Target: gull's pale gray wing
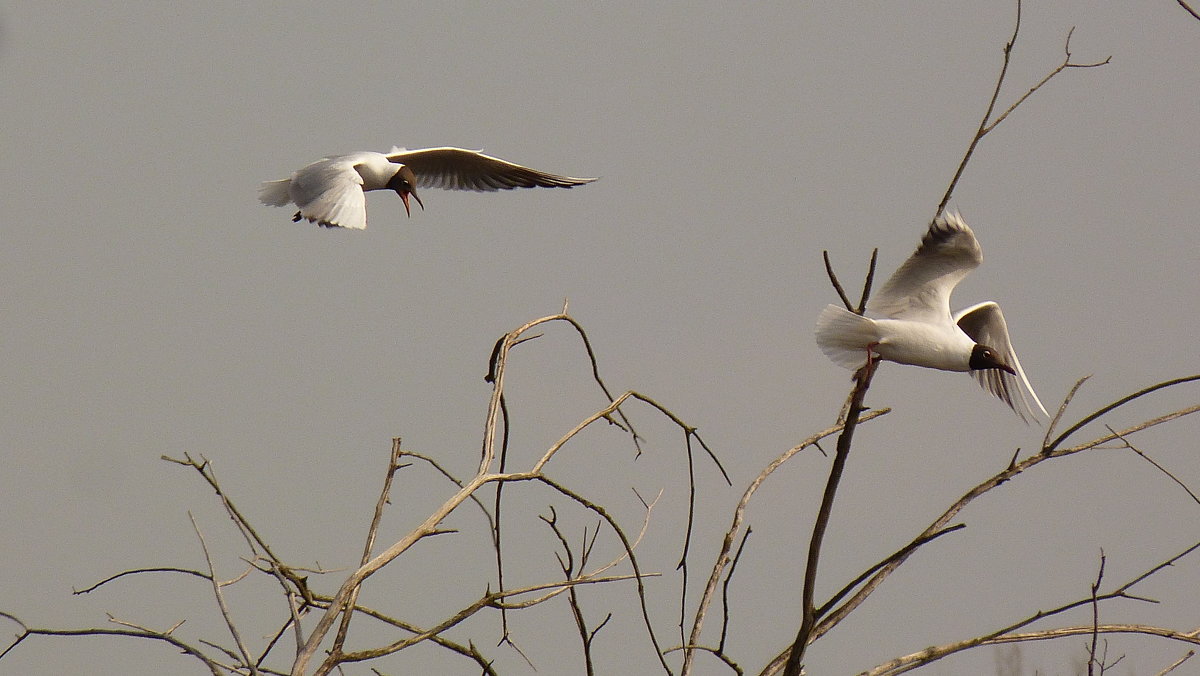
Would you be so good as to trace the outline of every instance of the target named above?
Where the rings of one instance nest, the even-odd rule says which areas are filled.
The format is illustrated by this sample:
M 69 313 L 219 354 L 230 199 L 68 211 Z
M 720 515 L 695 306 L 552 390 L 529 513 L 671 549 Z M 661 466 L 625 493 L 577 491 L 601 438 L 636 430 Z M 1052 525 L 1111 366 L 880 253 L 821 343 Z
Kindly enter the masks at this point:
M 569 188 L 591 182 L 596 178 L 577 178 L 544 172 L 519 165 L 472 150 L 450 147 L 440 147 L 415 150 L 393 149 L 387 156 L 390 161 L 407 165 L 417 178 L 417 187 L 423 188 L 428 187 L 452 190 L 490 191 L 538 187 L 556 187 Z
M 300 209 L 300 217 L 327 227 L 342 227 L 360 229 L 366 228 L 366 211 L 362 177 L 354 168 L 356 155 L 322 159 L 297 171 L 291 178 L 291 196 Z
M 1049 417 L 1029 382 L 1012 345 L 1006 322 L 998 304 L 989 300 L 964 309 L 955 314 L 954 319 L 961 330 L 977 343 L 992 348 L 1001 360 L 1016 371 L 1015 376 L 999 369 L 976 370 L 971 373 L 985 389 L 1005 402 L 1024 420 L 1037 420 L 1039 412 L 1042 417 Z
M 931 322 L 948 322 L 950 318 L 949 298 L 956 285 L 972 270 L 979 266 L 983 259 L 982 250 L 972 231 L 956 212 L 946 212 L 934 220 L 918 248 L 870 300 L 867 310 L 889 317 Z

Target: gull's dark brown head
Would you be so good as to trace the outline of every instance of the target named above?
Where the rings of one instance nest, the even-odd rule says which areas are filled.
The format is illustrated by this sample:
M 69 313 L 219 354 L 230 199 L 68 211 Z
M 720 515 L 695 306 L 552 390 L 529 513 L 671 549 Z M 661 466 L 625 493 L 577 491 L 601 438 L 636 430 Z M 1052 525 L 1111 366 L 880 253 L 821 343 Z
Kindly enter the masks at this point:
M 976 344 L 973 348 L 969 362 L 969 367 L 973 370 L 996 369 L 1002 370 L 1012 375 L 1016 375 L 1016 371 L 1010 366 L 1004 363 L 999 357 L 994 349 L 981 344 Z
M 420 198 L 415 191 L 415 185 L 416 181 L 415 176 L 410 168 L 406 166 L 402 166 L 389 181 L 386 186 L 387 188 L 395 191 L 401 198 L 406 208 L 406 214 L 411 216 L 409 196 L 414 197 L 423 210 L 423 204 Z

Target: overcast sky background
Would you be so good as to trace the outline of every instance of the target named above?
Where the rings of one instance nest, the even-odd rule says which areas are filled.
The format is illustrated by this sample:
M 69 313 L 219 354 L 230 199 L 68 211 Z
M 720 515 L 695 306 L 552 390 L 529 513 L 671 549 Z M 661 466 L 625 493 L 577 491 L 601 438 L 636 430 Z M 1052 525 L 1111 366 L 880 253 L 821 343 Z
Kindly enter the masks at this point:
M 834 421 L 851 381 L 818 351 L 810 335 L 817 312 L 835 298 L 820 263 L 825 248 L 852 289 L 878 246 L 882 278 L 914 250 L 984 111 L 1013 22 L 1012 2 L 649 5 L 449 4 L 12 3 L 0 12 L 3 210 L 0 525 L 0 608 L 42 627 L 104 626 L 106 613 L 161 629 L 187 618 L 180 636 L 228 642 L 207 586 L 192 578 L 143 575 L 77 598 L 70 591 L 137 566 L 205 567 L 187 512 L 195 513 L 225 578 L 242 571 L 240 540 L 200 477 L 158 458 L 203 453 L 241 508 L 290 563 L 343 568 L 356 562 L 393 436 L 465 477 L 475 469 L 489 390 L 482 378 L 495 339 L 528 320 L 557 312 L 565 299 L 590 336 L 610 388 L 647 393 L 697 428 L 731 471 L 734 489 L 700 462 L 701 507 L 691 571 L 700 586 L 742 489 L 772 457 Z M 952 200 L 981 240 L 987 260 L 954 294 L 956 308 L 991 298 L 1003 305 L 1022 363 L 1047 408 L 1055 408 L 1077 378 L 1094 374 L 1067 414 L 1068 421 L 1145 385 L 1198 371 L 1200 268 L 1200 22 L 1164 0 L 1150 3 L 1029 2 L 1000 106 L 1004 108 L 1060 62 L 1068 29 L 1077 61 L 1113 60 L 1110 66 L 1062 73 L 981 143 Z M 1104 451 L 1045 464 L 978 501 L 959 517 L 969 528 L 927 546 L 847 621 L 810 650 L 810 674 L 851 674 L 897 655 L 978 634 L 1087 594 L 1103 547 L 1109 582 L 1122 582 L 1200 539 L 1200 505 L 1131 451 Z M 820 597 L 907 542 L 964 491 L 1038 445 L 1041 435 L 963 375 L 885 365 L 867 399 L 894 412 L 860 429 L 824 551 Z M 388 147 L 468 146 L 544 170 L 602 179 L 581 189 L 479 195 L 428 190 L 410 219 L 394 195 L 369 195 L 367 231 L 326 231 L 256 202 L 255 188 L 324 155 Z M 637 530 L 641 512 L 631 486 L 647 497 L 666 489 L 641 552 L 645 569 L 667 575 L 649 583 L 662 642 L 673 646 L 686 473 L 679 431 L 645 408 L 628 409 L 648 448 L 636 462 L 629 439 L 613 428 L 588 432 L 551 470 Z M 772 477 L 747 515 L 754 531 L 732 586 L 730 654 L 754 673 L 795 635 L 805 544 L 829 460 L 808 452 Z M 517 467 L 603 404 L 577 339 L 560 326 L 514 352 L 508 376 Z M 429 625 L 485 591 L 493 561 L 477 511 L 450 519 L 463 534 L 432 539 L 367 585 L 362 602 Z M 164 646 L 135 640 L 32 638 L 0 663 L 0 673 L 201 673 L 201 666 Z M 619 613 L 596 641 L 602 673 L 651 673 L 655 664 L 628 586 L 587 590 L 584 608 L 593 624 Z M 1101 620 L 1156 623 L 1186 630 L 1200 624 L 1200 560 L 1190 558 L 1138 589 L 1163 604 L 1106 604 Z M 555 579 L 554 538 L 536 518 L 554 498 L 541 490 L 512 490 L 510 585 Z M 544 674 L 581 672 L 567 606 L 559 602 L 514 617 L 514 636 Z M 391 543 L 452 491 L 448 484 L 416 468 L 401 474 L 380 541 Z M 1140 436 L 1141 447 L 1193 488 L 1200 487 L 1195 419 Z M 227 590 L 248 642 L 259 648 L 286 610 L 268 580 Z M 1184 646 L 1114 635 L 1109 653 L 1129 655 L 1111 674 L 1154 674 L 1186 652 Z M 1083 638 L 1023 648 L 1024 673 L 1073 673 L 1087 655 Z M 387 673 L 476 673 L 473 663 L 426 648 L 376 665 Z M 508 674 L 527 670 L 513 651 L 497 647 L 498 617 L 491 615 L 451 635 L 478 644 Z M 1197 402 L 1194 384 L 1119 412 L 1106 421 L 1118 427 Z M 990 648 L 928 668 L 930 674 L 996 673 Z M 596 519 L 562 508 L 565 529 L 575 538 Z M 344 572 L 312 582 L 332 593 Z M 699 673 L 729 673 L 707 658 Z M 1054 624 L 1090 622 L 1086 611 Z

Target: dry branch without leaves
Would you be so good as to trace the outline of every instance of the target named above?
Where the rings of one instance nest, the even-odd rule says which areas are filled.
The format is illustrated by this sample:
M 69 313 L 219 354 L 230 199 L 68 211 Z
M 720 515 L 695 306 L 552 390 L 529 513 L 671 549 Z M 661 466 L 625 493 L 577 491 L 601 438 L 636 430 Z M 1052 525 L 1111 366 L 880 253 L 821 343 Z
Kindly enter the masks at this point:
M 735 674 L 744 674 L 743 662 L 728 653 L 730 591 L 737 564 L 750 539 L 745 512 L 758 488 L 787 460 L 837 434 L 837 447 L 813 527 L 799 593 L 802 619 L 795 640 L 766 665 L 761 673 L 799 675 L 806 649 L 845 619 L 920 548 L 965 526 L 949 523 L 977 498 L 1045 462 L 1118 444 L 1149 462 L 1200 504 L 1200 498 L 1181 480 L 1129 440 L 1139 432 L 1200 411 L 1200 405 L 1186 407 L 1121 429 L 1106 426 L 1107 433 L 1065 448 L 1066 441 L 1115 410 L 1154 393 L 1200 380 L 1200 375 L 1172 379 L 1145 388 L 1087 414 L 1051 440 L 1083 380 L 1079 381 L 1060 405 L 1039 451 L 1021 460 L 1016 454 L 1005 467 L 966 492 L 929 526 L 891 554 L 848 580 L 826 600 L 814 598 L 822 545 L 856 427 L 886 414 L 888 409 L 867 411 L 863 405 L 876 365 L 871 359 L 858 375 L 837 423 L 787 450 L 764 468 L 742 493 L 693 612 L 687 614 L 689 565 L 693 552 L 694 507 L 697 499 L 692 442 L 697 442 L 728 481 L 726 471 L 697 431 L 656 400 L 632 390 L 614 396 L 601 377 L 596 354 L 586 332 L 563 306 L 563 312 L 533 320 L 499 338 L 491 355 L 486 381 L 492 385 L 476 474 L 460 480 L 428 455 L 403 450 L 395 438 L 358 565 L 330 595 L 310 588 L 310 578 L 335 572 L 286 563 L 222 488 L 211 463 L 202 457 L 164 460 L 194 469 L 214 491 L 249 551 L 242 574 L 222 582 L 204 534 L 192 519 L 208 572 L 172 567 L 141 568 L 118 573 L 75 593 L 86 593 L 149 573 L 178 575 L 207 582 L 231 643 L 179 637 L 183 621 L 161 631 L 109 616 L 113 628 L 53 629 L 28 626 L 13 614 L 0 614 L 21 629 L 0 659 L 32 637 L 122 636 L 157 641 L 199 661 L 211 674 L 329 674 L 351 663 L 375 660 L 427 642 L 466 659 L 480 673 L 495 674 L 494 662 L 471 642 L 451 639 L 449 633 L 487 610 L 498 611 L 503 643 L 512 647 L 507 613 L 535 608 L 562 598 L 579 635 L 584 671 L 595 673 L 593 642 L 614 615 L 590 621 L 579 591 L 586 587 L 602 590 L 613 584 L 635 584 L 645 636 L 663 672 L 674 673 L 666 657 L 681 652 L 681 673 L 692 674 L 700 654 L 712 657 Z M 639 531 L 631 535 L 604 505 L 547 473 L 553 462 L 584 430 L 601 420 L 627 433 L 638 455 L 645 451 L 626 410 L 633 403 L 643 404 L 683 431 L 689 481 L 688 513 L 680 562 L 680 644 L 663 650 L 647 598 L 646 581 L 663 579 L 642 569 L 635 552 L 644 539 L 657 498 L 647 502 Z M 410 622 L 360 602 L 365 581 L 425 539 L 447 533 L 443 521 L 469 500 L 483 513 L 496 555 L 496 591 L 485 582 L 478 597 L 427 626 Z M 509 425 L 505 380 L 511 350 L 543 336 L 539 331 L 565 324 L 581 341 L 595 382 L 609 403 L 568 429 L 523 471 L 508 467 Z M 929 648 L 883 663 L 863 674 L 877 676 L 904 673 L 956 653 L 982 646 L 1088 636 L 1088 674 L 1112 668 L 1102 636 L 1121 634 L 1153 636 L 1188 645 L 1200 645 L 1200 632 L 1136 624 L 1100 623 L 1101 605 L 1116 599 L 1150 602 L 1130 589 L 1199 549 L 1199 542 L 1113 590 L 1103 591 L 1104 557 L 1088 596 L 1029 616 L 993 632 Z M 501 512 L 507 485 L 514 489 L 531 484 L 547 488 L 555 498 L 595 520 L 577 544 L 563 531 L 554 504 L 542 519 L 553 534 L 561 578 L 514 588 L 506 587 Z M 377 552 L 376 545 L 397 472 L 412 465 L 406 459 L 432 468 L 453 487 L 451 494 L 421 524 Z M 1101 67 L 1110 61 L 1073 62 L 1070 43 L 1074 28 L 1067 32 L 1063 61 L 998 115 L 994 115 L 1021 26 L 1020 0 L 1011 37 L 1004 47 L 1001 68 L 985 112 L 936 211 L 943 211 L 981 140 L 1063 70 Z M 269 576 L 278 584 L 285 610 L 261 647 L 252 651 L 253 634 L 239 627 L 226 599 L 234 584 L 256 571 Z M 354 616 L 394 628 L 396 637 L 365 649 L 345 649 Z M 853 304 L 836 276 L 826 253 L 825 266 L 833 287 L 848 311 L 864 312 L 874 277 L 877 250 L 872 256 L 858 304 Z M 1028 631 L 1028 625 L 1086 606 L 1092 609 L 1092 624 Z M 621 547 L 600 565 L 591 565 L 601 529 L 612 533 Z M 720 631 L 715 645 L 701 640 L 719 588 L 721 595 Z M 284 657 L 278 649 L 290 632 L 294 637 L 294 652 Z M 1159 673 L 1167 674 L 1195 655 L 1191 650 Z M 497 487 L 490 510 L 482 495 L 489 485 Z M 291 662 L 287 670 L 266 665 L 269 658 Z M 301 620 L 310 614 L 317 616 L 306 632 Z M 1177 0 L 1186 11 L 1200 18 L 1184 0 Z

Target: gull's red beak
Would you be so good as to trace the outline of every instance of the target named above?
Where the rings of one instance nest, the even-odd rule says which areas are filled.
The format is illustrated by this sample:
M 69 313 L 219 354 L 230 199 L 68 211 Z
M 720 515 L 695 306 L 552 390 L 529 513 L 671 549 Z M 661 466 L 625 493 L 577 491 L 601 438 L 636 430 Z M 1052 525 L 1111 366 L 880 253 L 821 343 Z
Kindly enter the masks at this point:
M 409 197 L 414 198 L 422 209 L 423 211 L 423 204 L 419 196 L 413 190 L 408 190 L 399 193 L 406 209 L 406 214 L 411 217 Z

